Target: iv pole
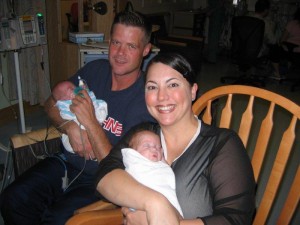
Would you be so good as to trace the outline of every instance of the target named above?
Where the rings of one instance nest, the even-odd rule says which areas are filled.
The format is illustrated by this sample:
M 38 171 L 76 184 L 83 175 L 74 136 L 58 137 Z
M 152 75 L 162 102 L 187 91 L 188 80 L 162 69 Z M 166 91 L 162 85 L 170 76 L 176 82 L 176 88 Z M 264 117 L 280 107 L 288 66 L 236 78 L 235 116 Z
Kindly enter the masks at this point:
M 19 111 L 20 119 L 21 129 L 21 133 L 26 133 L 25 126 L 24 108 L 23 105 L 22 88 L 20 76 L 19 58 L 19 54 L 18 50 L 14 50 L 14 54 L 15 68 L 16 73 L 17 91 L 18 95 Z
M 26 132 L 25 127 L 25 120 L 23 104 L 22 89 L 21 81 L 20 76 L 19 59 L 19 54 L 18 50 L 14 50 L 14 56 L 15 66 L 16 76 L 17 88 L 18 98 L 19 110 L 21 129 L 21 133 L 25 133 Z M 9 152 L 9 148 L 0 143 L 0 150 L 2 150 L 5 152 Z
M 21 133 L 25 133 L 26 132 L 25 127 L 25 120 L 23 104 L 22 89 L 21 81 L 20 76 L 19 59 L 19 54 L 18 50 L 14 50 L 14 57 L 15 65 L 16 77 L 17 87 L 18 99 L 19 109 L 20 119 L 21 129 Z M 0 143 L 0 149 L 6 152 L 8 152 L 8 148 L 6 147 Z
M 20 123 L 21 127 L 20 131 L 21 133 L 25 133 L 26 132 L 25 125 L 25 120 L 23 102 L 22 91 L 22 87 L 21 83 L 20 74 L 19 57 L 19 53 L 20 49 L 15 49 L 13 50 L 14 54 L 15 70 L 16 75 L 17 89 L 18 99 L 19 111 Z M 10 51 L 12 51 L 11 49 Z

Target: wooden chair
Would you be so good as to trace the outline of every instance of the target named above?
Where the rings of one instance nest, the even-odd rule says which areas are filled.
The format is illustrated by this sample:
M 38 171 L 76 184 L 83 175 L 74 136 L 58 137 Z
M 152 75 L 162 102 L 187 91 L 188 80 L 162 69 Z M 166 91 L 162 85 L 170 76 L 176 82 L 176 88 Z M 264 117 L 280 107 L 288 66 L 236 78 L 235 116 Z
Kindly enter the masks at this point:
M 200 115 L 203 121 L 208 124 L 213 124 L 219 127 L 234 129 L 239 135 L 242 140 L 251 159 L 257 184 L 257 210 L 253 224 L 257 225 L 270 224 L 275 223 L 267 223 L 271 215 L 275 215 L 275 219 L 278 225 L 282 225 L 289 224 L 295 214 L 299 201 L 300 192 L 299 145 L 299 123 L 296 131 L 296 124 L 300 119 L 300 106 L 280 95 L 266 90 L 254 87 L 238 85 L 228 85 L 213 89 L 202 95 L 193 105 L 193 110 L 196 115 Z M 123 217 L 120 208 L 110 203 L 99 201 L 76 211 L 74 216 L 65 224 L 70 225 L 107 225 L 121 225 Z M 292 171 L 290 167 L 286 169 L 287 165 L 292 165 L 296 163 L 296 171 Z M 280 212 L 278 217 L 272 210 L 279 207 Z M 294 182 L 286 182 L 290 177 Z M 280 126 L 276 125 L 280 122 Z
M 258 203 L 256 213 L 253 224 L 258 225 L 266 224 L 270 214 L 276 202 L 285 172 L 294 144 L 296 135 L 295 131 L 296 127 L 296 123 L 300 120 L 300 106 L 282 96 L 266 90 L 254 87 L 238 85 L 230 85 L 216 88 L 202 95 L 193 105 L 193 109 L 196 115 L 203 113 L 202 120 L 206 123 L 210 124 L 214 122 L 220 127 L 233 129 L 237 131 L 245 146 L 248 152 L 253 152 L 251 159 L 255 177 L 258 187 L 263 189 L 261 199 L 257 199 Z M 299 156 L 295 158 L 298 169 L 293 182 L 289 190 L 289 193 L 276 224 L 289 224 L 296 209 L 299 202 L 300 193 L 299 188 L 300 185 Z M 282 117 L 276 122 L 284 123 L 286 130 L 274 141 L 274 119 L 279 110 L 285 111 L 277 117 Z M 262 169 L 267 162 L 268 154 L 276 154 L 274 161 L 272 162 L 270 174 L 265 177 Z M 257 123 L 254 112 L 257 110 L 261 111 L 264 106 L 266 109 L 266 114 L 255 130 L 254 123 Z M 238 125 L 234 127 L 232 119 L 233 115 L 236 120 L 238 119 L 236 115 L 232 110 L 241 110 L 241 115 L 240 122 L 236 121 Z M 234 102 L 234 98 L 239 98 L 240 94 L 246 98 L 247 103 L 244 108 L 240 102 Z M 216 103 L 224 106 L 218 115 Z M 268 181 L 265 187 L 261 187 L 264 179 Z M 212 110 L 214 114 L 217 121 L 213 121 Z M 287 121 L 283 119 L 284 114 L 288 118 Z M 277 147 L 272 143 L 277 142 Z M 225 98 L 224 103 L 221 98 Z
M 44 128 L 32 131 L 27 133 L 21 134 L 17 134 L 13 135 L 10 139 L 10 143 L 12 151 L 15 177 L 17 177 L 23 173 L 26 170 L 31 167 L 39 161 L 43 159 L 51 154 L 56 153 L 60 148 L 61 140 L 60 138 L 61 134 L 58 130 L 53 127 Z
M 74 216 L 69 219 L 66 224 L 67 225 L 122 225 L 123 223 L 123 216 L 121 212 L 121 209 L 115 205 L 114 204 L 102 201 L 99 201 L 79 209 L 74 212 Z

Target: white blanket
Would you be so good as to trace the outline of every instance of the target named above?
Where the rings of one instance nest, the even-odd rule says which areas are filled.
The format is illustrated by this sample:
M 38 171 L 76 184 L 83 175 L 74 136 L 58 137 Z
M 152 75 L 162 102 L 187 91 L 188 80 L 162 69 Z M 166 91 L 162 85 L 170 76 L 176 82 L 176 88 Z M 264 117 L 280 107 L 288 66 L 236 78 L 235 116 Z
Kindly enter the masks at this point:
M 105 101 L 96 99 L 95 94 L 91 91 L 87 92 L 91 98 L 95 110 L 95 114 L 97 119 L 100 124 L 106 119 L 108 111 L 107 110 L 107 104 Z M 72 103 L 72 100 L 60 100 L 56 102 L 56 106 L 58 107 L 60 114 L 60 115 L 63 119 L 76 121 L 75 122 L 82 128 L 80 129 L 85 129 L 84 126 L 80 125 L 77 119 L 75 114 L 72 113 L 69 108 Z M 63 145 L 68 152 L 74 153 L 73 149 L 70 144 L 68 136 L 66 134 L 62 134 L 62 141 Z
M 139 182 L 148 187 L 154 190 L 159 192 L 165 196 L 183 217 L 183 214 L 176 195 L 175 184 L 175 176 L 170 166 L 164 162 L 160 161 L 158 162 L 154 162 L 146 158 L 136 151 L 136 150 L 129 148 L 122 149 L 123 161 L 127 172 L 132 176 Z

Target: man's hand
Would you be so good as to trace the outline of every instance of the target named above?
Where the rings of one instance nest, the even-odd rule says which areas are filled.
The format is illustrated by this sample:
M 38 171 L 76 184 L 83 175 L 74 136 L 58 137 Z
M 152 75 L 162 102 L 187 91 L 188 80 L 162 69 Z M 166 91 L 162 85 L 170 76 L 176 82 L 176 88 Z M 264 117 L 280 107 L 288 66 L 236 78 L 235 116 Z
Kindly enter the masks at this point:
M 82 90 L 72 101 L 72 103 L 70 106 L 70 110 L 75 114 L 77 119 L 81 125 L 85 127 L 86 130 L 80 130 L 76 132 L 75 130 L 68 131 L 68 135 L 74 132 L 73 136 L 72 141 L 70 141 L 72 147 L 75 146 L 74 151 L 81 156 L 83 156 L 87 159 L 93 159 L 98 158 L 93 151 L 91 143 L 95 140 L 89 140 L 89 137 L 86 131 L 87 130 L 94 130 L 100 127 L 100 125 L 96 117 L 94 108 L 93 103 L 91 99 L 86 90 Z
M 92 159 L 96 158 L 101 161 L 109 152 L 111 148 L 111 145 L 104 132 L 95 115 L 94 107 L 92 101 L 89 96 L 87 92 L 84 90 L 80 92 L 81 96 L 79 95 L 75 96 L 72 103 L 74 103 L 70 107 L 71 112 L 75 113 L 76 116 L 79 122 L 84 126 L 86 130 L 80 130 L 79 126 L 73 121 L 67 121 L 61 118 L 58 108 L 55 105 L 56 102 L 54 98 L 50 96 L 45 103 L 45 110 L 54 125 L 59 128 L 59 130 L 69 136 L 69 140 L 72 147 L 74 151 L 81 156 L 83 156 L 87 159 Z
M 79 128 L 79 127 L 75 122 L 71 122 L 68 124 L 68 128 L 66 128 L 66 131 L 69 138 L 69 141 L 73 149 L 73 151 L 82 157 L 84 157 L 88 160 L 90 159 L 94 159 L 95 157 L 92 147 L 88 138 L 87 133 L 85 130 Z
M 91 99 L 86 90 L 81 90 L 80 93 L 73 98 L 72 103 L 70 106 L 70 110 L 76 115 L 76 117 L 80 124 L 87 128 L 91 126 L 99 126 L 99 123 L 96 117 L 94 108 L 93 103 Z

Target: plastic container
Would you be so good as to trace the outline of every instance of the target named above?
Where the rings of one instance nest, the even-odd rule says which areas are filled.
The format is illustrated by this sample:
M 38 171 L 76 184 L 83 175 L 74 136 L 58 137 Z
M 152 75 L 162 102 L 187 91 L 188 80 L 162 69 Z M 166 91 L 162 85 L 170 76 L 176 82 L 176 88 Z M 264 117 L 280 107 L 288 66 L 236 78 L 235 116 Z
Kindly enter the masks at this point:
M 89 42 L 92 43 L 103 42 L 104 40 L 104 34 L 102 33 L 94 33 L 88 32 L 74 33 L 70 32 L 69 35 L 69 41 L 80 44 L 81 43 L 85 43 Z

